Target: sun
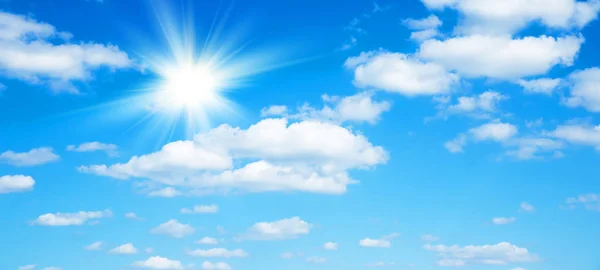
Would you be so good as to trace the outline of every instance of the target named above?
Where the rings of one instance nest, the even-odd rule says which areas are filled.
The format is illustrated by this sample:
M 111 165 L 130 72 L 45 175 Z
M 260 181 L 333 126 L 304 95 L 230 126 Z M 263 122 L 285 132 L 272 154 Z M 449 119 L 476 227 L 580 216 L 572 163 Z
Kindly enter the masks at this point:
M 161 72 L 161 81 L 156 98 L 158 103 L 167 109 L 176 110 L 196 110 L 211 106 L 218 102 L 222 83 L 217 74 L 216 70 L 212 69 L 209 64 L 203 63 L 186 63 L 172 66 Z

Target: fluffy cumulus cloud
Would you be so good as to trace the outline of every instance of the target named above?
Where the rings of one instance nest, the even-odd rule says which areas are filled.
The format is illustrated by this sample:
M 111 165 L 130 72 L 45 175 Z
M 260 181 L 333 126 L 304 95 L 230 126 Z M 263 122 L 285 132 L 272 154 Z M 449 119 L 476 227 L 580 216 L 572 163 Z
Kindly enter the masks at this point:
M 248 229 L 249 230 L 238 238 L 241 240 L 278 240 L 293 239 L 303 235 L 309 234 L 313 225 L 297 217 L 291 217 L 293 218 L 288 218 L 271 222 L 258 222 Z
M 517 134 L 518 130 L 514 125 L 506 123 L 498 122 L 488 123 L 472 129 L 469 131 L 473 136 L 477 140 L 483 140 L 504 141 L 512 137 Z
M 114 254 L 137 254 L 138 252 L 137 248 L 134 247 L 132 243 L 128 243 L 121 245 L 110 250 L 109 253 Z
M 10 150 L 4 152 L 0 154 L 0 163 L 6 163 L 11 165 L 23 167 L 28 166 L 35 166 L 45 164 L 51 162 L 57 161 L 59 158 L 59 156 L 53 152 L 53 149 L 48 147 L 41 147 L 32 149 L 27 152 L 15 152 Z
M 568 95 L 564 101 L 567 106 L 572 107 L 581 107 L 592 112 L 600 112 L 600 68 L 595 67 L 574 72 L 568 77 L 571 87 Z
M 566 202 L 567 207 L 572 208 L 574 208 L 580 205 L 591 211 L 596 211 L 600 212 L 600 194 L 584 194 L 576 197 L 568 198 Z
M 337 250 L 339 245 L 337 244 L 339 243 L 331 242 L 326 242 L 323 246 L 324 249 L 329 250 Z
M 174 219 L 168 221 L 151 230 L 151 233 L 156 234 L 163 234 L 168 235 L 175 238 L 182 238 L 191 234 L 195 232 L 195 229 L 191 225 L 187 224 L 183 224 Z
M 433 95 L 450 92 L 453 86 L 459 82 L 459 77 L 456 75 L 447 71 L 443 66 L 432 63 L 424 62 L 414 57 L 408 55 L 383 51 L 362 52 L 359 56 L 348 58 L 345 63 L 345 67 L 354 71 L 354 81 L 357 86 L 363 88 L 374 88 L 383 90 L 408 96 Z
M 95 141 L 93 142 L 89 142 L 83 143 L 79 145 L 68 145 L 66 149 L 67 151 L 82 152 L 90 152 L 101 151 L 106 152 L 109 156 L 114 156 L 118 155 L 117 149 L 118 149 L 117 145 L 113 144 L 108 144 Z
M 600 126 L 593 126 L 585 124 L 567 124 L 557 126 L 554 131 L 549 132 L 549 135 L 556 138 L 561 139 L 572 144 L 579 145 L 589 146 L 593 147 L 600 152 Z
M 486 77 L 504 80 L 516 80 L 520 78 L 545 74 L 553 67 L 557 65 L 571 66 L 575 59 L 584 40 L 581 36 L 568 36 L 556 38 L 547 36 L 533 37 L 525 37 L 516 39 L 506 36 L 473 35 L 471 36 L 461 36 L 443 40 L 427 40 L 421 44 L 418 54 L 420 58 L 436 63 L 469 78 Z
M 184 208 L 180 210 L 181 213 L 186 214 L 206 214 L 217 213 L 219 209 L 218 205 L 212 204 L 214 205 L 196 205 L 192 208 Z
M 206 270 L 229 270 L 233 269 L 230 265 L 224 262 L 219 262 L 213 263 L 208 261 L 204 261 L 201 266 L 201 269 Z
M 8 193 L 23 192 L 32 190 L 35 183 L 35 180 L 31 176 L 19 175 L 6 175 L 4 176 L 0 176 L 0 194 Z
M 96 165 L 79 167 L 80 172 L 91 173 L 108 176 L 119 179 L 142 178 L 190 192 L 204 194 L 212 192 L 237 191 L 243 192 L 298 191 L 331 194 L 341 194 L 345 192 L 348 185 L 357 182 L 349 177 L 348 170 L 368 168 L 386 162 L 388 158 L 386 151 L 381 147 L 372 145 L 366 137 L 336 124 L 312 120 L 290 123 L 285 119 L 265 119 L 245 129 L 237 128 L 226 125 L 222 125 L 205 133 L 197 134 L 193 140 L 171 142 L 155 153 L 132 157 L 128 162 L 109 165 Z
M 80 226 L 86 224 L 86 222 L 97 222 L 98 219 L 110 217 L 112 216 L 112 212 L 109 210 L 105 210 L 103 211 L 81 211 L 74 213 L 51 213 L 40 215 L 33 223 L 33 225 L 46 226 Z
M 215 248 L 211 249 L 198 249 L 191 251 L 188 252 L 188 255 L 192 256 L 203 257 L 221 257 L 225 258 L 238 257 L 247 257 L 248 253 L 241 249 L 227 250 L 229 249 L 221 248 Z
M 363 247 L 374 248 L 390 248 L 391 246 L 391 240 L 399 236 L 400 235 L 396 233 L 392 233 L 392 234 L 385 236 L 382 237 L 378 239 L 366 238 L 362 239 L 359 241 L 359 245 Z
M 5 75 L 34 84 L 46 84 L 56 91 L 78 92 L 72 82 L 76 81 L 86 81 L 93 78 L 92 72 L 100 68 L 119 69 L 131 67 L 132 62 L 126 53 L 120 50 L 117 46 L 88 42 L 69 43 L 72 34 L 65 32 L 60 32 L 53 26 L 47 23 L 37 21 L 31 17 L 0 11 L 0 47 L 4 49 L 0 57 L 0 71 Z
M 195 242 L 199 244 L 210 245 L 215 245 L 219 243 L 218 239 L 210 237 L 203 237 L 203 238 Z
M 579 1 L 577 0 L 489 0 L 485 1 L 475 0 L 421 0 L 426 6 L 432 9 L 437 9 L 450 8 L 458 11 L 464 18 L 457 27 L 456 32 L 469 34 L 478 33 L 511 34 L 516 32 L 526 27 L 533 22 L 539 23 L 549 28 L 560 29 L 582 28 L 592 21 L 596 19 L 600 8 L 600 1 L 596 0 Z
M 322 108 L 316 108 L 307 103 L 304 104 L 298 108 L 296 113 L 290 114 L 286 113 L 280 115 L 291 119 L 300 120 L 314 120 L 339 124 L 348 122 L 357 123 L 365 123 L 374 124 L 379 121 L 381 115 L 391 109 L 391 102 L 387 101 L 374 101 L 372 92 L 363 92 L 350 96 L 343 97 L 337 96 L 322 95 L 322 99 L 325 104 Z M 272 106 L 262 110 L 271 110 Z
M 138 261 L 133 264 L 134 267 L 149 269 L 168 270 L 175 270 L 184 269 L 184 267 L 180 261 L 168 259 L 168 258 L 157 256 L 153 256 L 144 261 Z
M 472 246 L 460 246 L 456 245 L 452 246 L 440 245 L 432 245 L 428 244 L 424 246 L 425 249 L 436 253 L 439 258 L 438 265 L 443 266 L 463 266 L 469 264 L 500 265 L 504 265 L 512 263 L 517 263 L 534 262 L 539 260 L 538 256 L 530 252 L 525 248 L 519 247 L 510 243 L 503 242 L 494 245 Z
M 550 95 L 559 87 L 563 80 L 559 79 L 543 78 L 527 80 L 520 79 L 517 83 L 525 89 L 525 93 L 532 94 L 539 94 Z

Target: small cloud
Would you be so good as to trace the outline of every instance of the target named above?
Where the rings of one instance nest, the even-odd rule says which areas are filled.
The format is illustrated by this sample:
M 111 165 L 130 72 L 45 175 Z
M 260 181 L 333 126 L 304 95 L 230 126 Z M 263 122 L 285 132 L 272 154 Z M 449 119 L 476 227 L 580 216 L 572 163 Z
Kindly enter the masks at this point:
M 184 268 L 180 261 L 174 260 L 170 260 L 170 259 L 158 256 L 153 256 L 144 261 L 138 261 L 133 264 L 134 267 L 149 269 L 172 270 L 177 270 L 184 269 Z
M 182 193 L 174 188 L 172 187 L 167 187 L 159 190 L 151 191 L 152 192 L 148 193 L 148 196 L 153 197 L 159 197 L 170 198 L 182 195 Z
M 151 230 L 151 233 L 156 234 L 163 234 L 168 235 L 175 238 L 182 238 L 195 232 L 195 229 L 191 226 L 187 224 L 180 224 L 176 219 L 172 219 L 168 221 Z
M 377 239 L 365 238 L 359 241 L 359 245 L 364 247 L 375 248 L 387 248 L 391 247 L 391 240 L 398 237 L 400 235 L 397 233 L 392 233 L 392 234 L 384 236 L 379 239 Z
M 214 248 L 210 249 L 198 249 L 191 251 L 190 250 L 187 254 L 191 256 L 202 257 L 221 257 L 225 258 L 242 257 L 247 257 L 248 253 L 241 249 L 227 250 L 229 249 L 221 248 Z
M 124 216 L 129 219 L 136 220 L 142 220 L 142 218 L 138 217 L 135 213 L 131 212 L 127 213 Z
M 27 167 L 40 165 L 56 161 L 59 159 L 59 156 L 54 153 L 52 148 L 48 147 L 41 147 L 32 149 L 27 152 L 20 152 L 6 151 L 0 154 L 0 163 L 4 163 L 12 165 L 19 167 Z
M 522 202 L 520 206 L 520 211 L 523 212 L 533 212 L 535 211 L 535 207 L 530 204 L 526 202 Z
M 6 175 L 4 176 L 0 176 L 0 194 L 9 193 L 24 192 L 32 190 L 35 184 L 35 180 L 31 176 L 19 175 Z
M 109 253 L 114 254 L 137 254 L 138 251 L 137 250 L 133 245 L 132 243 L 127 243 L 120 246 L 114 248 L 109 251 Z
M 87 222 L 92 221 L 103 218 L 111 217 L 113 213 L 109 210 L 102 211 L 92 211 L 88 212 L 84 211 L 80 211 L 75 213 L 50 213 L 41 215 L 31 224 L 42 226 L 79 226 L 83 225 Z
M 118 147 L 114 144 L 107 144 L 95 141 L 93 142 L 89 142 L 83 143 L 77 146 L 75 145 L 68 145 L 66 149 L 67 151 L 78 152 L 91 152 L 102 151 L 106 153 L 107 155 L 112 156 L 118 156 L 118 152 L 117 151 Z
M 280 256 L 281 258 L 286 259 L 290 259 L 295 257 L 295 254 L 291 252 L 284 252 L 286 253 L 282 253 Z
M 214 245 L 218 244 L 219 241 L 215 238 L 207 237 L 203 237 L 203 238 L 195 242 L 199 244 L 210 245 Z
M 504 225 L 511 224 L 515 222 L 516 222 L 516 218 L 512 217 L 496 217 L 492 219 L 493 224 L 498 225 Z
M 28 265 L 19 267 L 18 270 L 32 270 L 36 268 L 36 265 L 32 264 L 33 265 Z
M 250 227 L 245 234 L 238 238 L 240 240 L 278 240 L 293 239 L 299 237 L 299 236 L 308 234 L 313 226 L 305 221 L 302 220 L 298 217 L 293 217 L 272 222 L 259 222 Z
M 86 250 L 92 251 L 101 250 L 102 248 L 103 242 L 99 241 L 98 241 L 89 245 L 84 248 Z
M 192 214 L 196 213 L 201 214 L 213 213 L 217 213 L 219 209 L 217 205 L 213 204 L 211 205 L 197 205 L 192 208 L 193 209 L 185 208 L 181 209 L 180 213 L 185 214 Z
M 334 242 L 328 242 L 323 245 L 323 247 L 324 249 L 329 250 L 337 250 L 338 248 L 338 244 Z

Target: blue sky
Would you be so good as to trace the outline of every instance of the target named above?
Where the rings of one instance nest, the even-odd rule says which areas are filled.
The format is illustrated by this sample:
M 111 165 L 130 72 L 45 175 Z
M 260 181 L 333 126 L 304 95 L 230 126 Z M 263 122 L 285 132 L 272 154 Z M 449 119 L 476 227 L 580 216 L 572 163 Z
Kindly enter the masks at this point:
M 0 261 L 0 269 L 39 270 L 172 269 L 419 269 L 528 270 L 599 269 L 600 184 L 596 181 L 600 147 L 600 54 L 594 49 L 600 47 L 599 0 L 442 0 L 372 1 L 168 1 L 0 0 Z

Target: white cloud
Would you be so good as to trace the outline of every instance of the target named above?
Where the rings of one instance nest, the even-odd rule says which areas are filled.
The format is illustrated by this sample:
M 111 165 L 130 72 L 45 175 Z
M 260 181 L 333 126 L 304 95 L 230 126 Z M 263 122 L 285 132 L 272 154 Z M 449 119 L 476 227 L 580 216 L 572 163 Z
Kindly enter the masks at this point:
M 329 250 L 337 250 L 338 248 L 338 243 L 332 242 L 326 242 L 323 246 L 324 249 Z
M 508 96 L 502 94 L 494 91 L 488 90 L 478 95 L 472 96 L 459 96 L 455 104 L 450 104 L 449 98 L 446 103 L 441 103 L 436 107 L 439 111 L 436 117 L 448 118 L 450 115 L 463 114 L 473 118 L 482 119 L 491 118 L 493 113 L 497 113 L 498 106 L 501 101 L 508 99 Z
M 374 146 L 362 135 L 335 124 L 316 121 L 305 121 L 289 124 L 287 119 L 265 119 L 245 130 L 226 125 L 222 125 L 210 131 L 196 135 L 193 141 L 178 141 L 167 144 L 160 151 L 146 155 L 132 157 L 127 163 L 119 163 L 108 166 L 104 165 L 82 166 L 79 171 L 113 177 L 118 179 L 145 178 L 163 184 L 203 194 L 214 192 L 236 191 L 253 192 L 282 191 L 299 191 L 329 194 L 341 194 L 346 192 L 347 185 L 357 182 L 348 176 L 348 170 L 369 168 L 387 162 L 388 156 L 382 147 Z
M 526 93 L 533 94 L 538 94 L 551 95 L 557 87 L 558 88 L 562 81 L 561 79 L 541 78 L 540 79 L 526 80 L 521 79 L 516 82 L 523 87 Z
M 95 141 L 93 142 L 89 142 L 83 143 L 78 146 L 74 145 L 68 145 L 66 149 L 67 151 L 80 152 L 89 152 L 102 151 L 106 152 L 109 156 L 114 156 L 119 155 L 117 151 L 118 147 L 114 144 L 106 144 Z
M 362 52 L 359 56 L 348 58 L 345 63 L 346 68 L 354 70 L 354 82 L 358 87 L 365 88 L 371 87 L 408 96 L 429 95 L 435 95 L 449 92 L 454 85 L 459 82 L 459 77 L 453 73 L 449 73 L 445 68 L 437 64 L 424 62 L 408 55 L 383 51 L 372 51 L 370 52 Z
M 261 109 L 261 115 L 262 117 L 281 116 L 285 116 L 287 113 L 287 107 L 283 105 L 274 105 Z
M 384 236 L 379 239 L 365 238 L 360 240 L 359 243 L 360 246 L 372 248 L 387 248 L 391 247 L 391 240 L 399 236 L 400 235 L 396 233 L 392 233 L 392 234 L 385 236 Z
M 600 194 L 584 194 L 576 197 L 568 198 L 566 201 L 567 206 L 572 207 L 572 208 L 578 206 L 576 205 L 581 205 L 587 209 L 592 211 L 596 211 L 600 212 Z
M 505 225 L 510 224 L 516 222 L 516 218 L 512 217 L 496 217 L 492 219 L 492 223 L 496 225 Z
M 432 245 L 428 244 L 423 247 L 427 250 L 436 252 L 439 258 L 438 265 L 443 266 L 462 266 L 468 264 L 482 264 L 493 265 L 515 263 L 531 262 L 538 261 L 539 257 L 535 254 L 530 253 L 526 248 L 519 247 L 510 243 L 504 242 L 495 245 L 471 246 L 460 246 L 456 245 L 452 246 L 438 245 Z
M 415 41 L 420 42 L 431 39 L 435 37 L 440 36 L 440 32 L 436 29 L 425 29 L 427 30 L 416 31 L 411 33 L 410 39 Z
M 112 212 L 109 210 L 102 211 L 92 211 L 88 212 L 84 211 L 80 211 L 75 213 L 51 213 L 40 215 L 33 223 L 34 225 L 47 226 L 79 226 L 83 225 L 87 222 L 97 221 L 98 219 L 110 217 L 112 216 Z
M 60 270 L 63 268 L 57 267 L 46 267 L 41 270 Z
M 27 266 L 22 266 L 17 269 L 19 270 L 31 270 L 36 268 L 36 265 L 25 265 Z
M 532 205 L 526 202 L 522 202 L 520 205 L 520 211 L 523 212 L 533 212 L 535 211 L 535 207 Z
M 187 224 L 183 224 L 174 219 L 168 221 L 151 230 L 151 233 L 156 234 L 165 234 L 175 238 L 182 238 L 195 232 L 195 229 L 191 225 Z
M 258 222 L 248 229 L 246 233 L 238 239 L 257 240 L 278 240 L 293 239 L 309 233 L 313 225 L 310 224 L 302 220 L 298 217 L 294 217 L 270 222 Z
M 32 190 L 35 184 L 35 180 L 31 176 L 19 175 L 6 175 L 4 176 L 0 176 L 0 194 L 6 193 L 23 192 Z
M 202 214 L 217 213 L 218 211 L 218 205 L 212 204 L 214 205 L 195 205 L 192 209 L 186 208 L 181 209 L 180 212 L 184 214 L 192 214 L 197 213 Z
M 582 107 L 592 112 L 600 112 L 600 91 L 597 90 L 600 89 L 600 68 L 595 67 L 573 72 L 569 77 L 569 81 L 571 85 L 568 98 L 567 96 L 564 101 L 567 106 L 572 107 Z
M 131 212 L 129 212 L 124 215 L 124 216 L 129 219 L 138 220 L 142 220 L 142 218 L 138 217 L 135 213 Z
M 592 126 L 583 124 L 568 124 L 558 126 L 555 130 L 548 133 L 550 136 L 561 139 L 573 144 L 584 145 L 593 147 L 600 152 L 600 125 L 596 126 Z
M 201 266 L 203 270 L 231 270 L 232 268 L 230 265 L 224 262 L 220 262 L 212 263 L 208 261 L 204 261 Z
M 411 33 L 411 39 L 417 41 L 422 41 L 433 38 L 439 35 L 437 28 L 441 26 L 443 23 L 438 17 L 434 15 L 430 15 L 429 17 L 417 20 L 418 19 L 407 19 L 403 21 L 403 24 L 412 30 L 418 30 Z
M 506 151 L 506 155 L 516 158 L 518 160 L 526 160 L 543 158 L 549 154 L 552 154 L 552 157 L 557 158 L 562 157 L 562 152 L 560 152 L 560 149 L 564 148 L 564 143 L 560 141 L 542 137 L 525 137 L 511 140 L 505 143 L 507 147 L 511 147 L 514 149 Z
M 475 0 L 421 0 L 428 7 L 434 9 L 451 8 L 457 10 L 464 18 L 455 30 L 460 33 L 478 33 L 511 34 L 523 29 L 533 22 L 538 22 L 549 28 L 568 30 L 572 28 L 582 28 L 597 18 L 597 14 L 600 7 L 600 2 L 596 0 L 583 1 L 571 0 L 489 0 L 485 1 Z
M 327 259 L 323 257 L 311 256 L 313 257 L 308 257 L 307 256 L 306 261 L 310 263 L 321 264 L 326 262 L 327 260 Z
M 152 191 L 148 193 L 148 196 L 153 197 L 159 197 L 170 198 L 180 196 L 182 195 L 182 193 L 176 189 L 172 187 L 166 187 L 164 188 Z
M 84 248 L 86 250 L 93 251 L 97 250 L 101 250 L 104 242 L 98 241 L 89 245 Z
M 199 244 L 210 245 L 215 245 L 219 243 L 219 241 L 215 238 L 207 237 L 203 237 L 203 238 L 195 242 Z
M 132 66 L 132 62 L 126 53 L 120 50 L 117 46 L 100 44 L 92 42 L 83 42 L 79 44 L 70 43 L 64 40 L 72 37 L 70 33 L 58 32 L 55 27 L 49 24 L 37 21 L 29 17 L 9 13 L 2 11 L 0 15 L 0 47 L 4 49 L 0 57 L 0 71 L 7 76 L 35 84 L 47 84 L 56 91 L 78 92 L 72 82 L 77 81 L 87 81 L 93 78 L 92 72 L 100 68 L 120 69 Z
M 545 36 L 514 39 L 506 36 L 496 36 L 474 35 L 451 38 L 443 41 L 437 40 L 427 40 L 422 43 L 418 54 L 420 58 L 437 63 L 464 76 L 472 78 L 485 77 L 496 79 L 513 80 L 525 77 L 545 74 L 553 67 L 557 65 L 571 66 L 575 59 L 584 40 L 582 37 L 570 36 L 557 38 Z
M 0 154 L 0 163 L 5 163 L 16 166 L 33 166 L 40 165 L 58 160 L 59 156 L 54 153 L 53 152 L 52 148 L 46 147 L 41 147 L 39 148 L 34 148 L 27 152 L 23 152 L 19 153 L 11 151 L 7 151 Z
M 202 249 L 198 249 L 191 251 L 188 252 L 188 255 L 200 257 L 222 257 L 226 258 L 239 257 L 247 257 L 248 253 L 241 249 L 228 250 L 224 248 L 214 248 L 212 249 L 208 249 L 204 250 Z
M 403 20 L 403 24 L 409 28 L 409 29 L 418 30 L 422 30 L 427 29 L 436 28 L 440 27 L 443 23 L 436 15 L 431 15 L 427 17 L 422 19 L 407 19 Z
M 488 123 L 472 129 L 469 131 L 473 136 L 477 140 L 485 140 L 504 141 L 516 135 L 518 131 L 516 126 L 507 123 L 497 122 L 491 122 L 493 123 Z
M 110 250 L 109 253 L 114 254 L 137 254 L 138 250 L 134 247 L 132 243 L 127 243 L 122 245 L 121 245 Z
M 440 240 L 440 238 L 433 235 L 427 234 L 426 235 L 422 235 L 421 238 L 423 241 L 430 242 L 436 242 Z
M 444 146 L 450 153 L 460 153 L 464 152 L 463 146 L 464 147 L 467 143 L 467 136 L 463 134 L 459 134 L 457 137 L 445 143 Z
M 139 261 L 134 263 L 133 265 L 134 267 L 150 269 L 169 270 L 175 270 L 184 269 L 183 265 L 178 261 L 158 256 L 153 256 L 144 261 Z
M 390 110 L 391 106 L 391 102 L 387 101 L 376 101 L 372 99 L 373 93 L 367 92 L 363 92 L 350 96 L 343 97 L 323 95 L 322 98 L 325 103 L 324 107 L 320 109 L 313 108 L 308 104 L 299 107 L 297 113 L 287 116 L 292 119 L 309 120 L 314 120 L 339 124 L 346 122 L 355 122 L 360 123 L 364 122 L 374 124 L 380 119 L 381 114 Z

